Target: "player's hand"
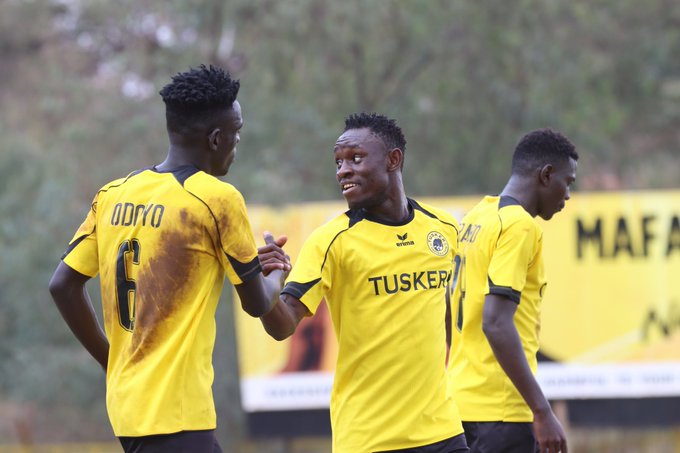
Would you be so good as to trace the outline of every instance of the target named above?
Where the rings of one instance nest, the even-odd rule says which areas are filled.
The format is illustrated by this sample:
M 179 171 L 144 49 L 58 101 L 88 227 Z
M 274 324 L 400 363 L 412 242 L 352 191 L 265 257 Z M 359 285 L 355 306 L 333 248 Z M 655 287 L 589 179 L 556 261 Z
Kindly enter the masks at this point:
M 263 235 L 264 237 L 265 245 L 258 248 L 258 256 L 263 272 L 263 276 L 268 276 L 272 271 L 279 270 L 283 271 L 284 275 L 281 279 L 285 279 L 292 267 L 290 261 L 290 257 L 286 254 L 282 248 L 287 241 L 287 236 L 281 236 L 275 240 L 271 232 L 265 231 Z
M 553 410 L 549 410 L 545 413 L 541 413 L 535 414 L 534 419 L 533 426 L 536 439 L 540 446 L 540 453 L 568 453 L 565 433 L 560 423 L 552 411 Z

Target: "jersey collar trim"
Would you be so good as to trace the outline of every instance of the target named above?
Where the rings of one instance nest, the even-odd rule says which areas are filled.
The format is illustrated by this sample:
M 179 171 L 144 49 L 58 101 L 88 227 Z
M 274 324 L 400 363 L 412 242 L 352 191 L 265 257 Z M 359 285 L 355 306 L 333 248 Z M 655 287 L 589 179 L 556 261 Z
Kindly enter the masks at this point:
M 508 206 L 517 205 L 521 206 L 521 203 L 516 199 L 510 196 L 505 195 L 501 195 L 499 201 L 499 209 Z
M 185 181 L 191 176 L 196 173 L 200 171 L 198 168 L 192 165 L 188 164 L 189 165 L 183 165 L 168 171 L 160 171 L 154 166 L 149 169 L 157 173 L 170 173 L 176 178 L 179 183 L 183 186 Z
M 372 216 L 371 214 L 363 209 L 348 210 L 346 213 L 350 220 L 349 227 L 364 219 L 372 222 L 389 226 L 404 226 L 411 222 L 415 216 L 415 209 L 419 206 L 412 200 L 408 198 L 407 199 L 409 215 L 403 221 L 397 222 L 392 222 Z

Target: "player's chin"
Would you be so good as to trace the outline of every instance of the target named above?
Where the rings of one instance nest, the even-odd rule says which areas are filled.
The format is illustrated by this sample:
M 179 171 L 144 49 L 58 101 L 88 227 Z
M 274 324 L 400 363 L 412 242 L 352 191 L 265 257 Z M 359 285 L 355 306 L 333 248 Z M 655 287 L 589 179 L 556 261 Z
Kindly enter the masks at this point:
M 356 200 L 358 199 L 352 197 L 344 196 L 345 199 L 349 208 L 354 210 L 355 209 L 360 209 L 364 207 L 360 200 Z
M 539 215 L 542 219 L 546 221 L 551 220 L 556 213 L 560 211 L 552 211 L 554 212 L 543 213 Z
M 233 153 L 224 163 L 222 168 L 223 172 L 223 175 L 226 175 L 230 169 L 233 164 L 235 160 L 235 156 Z
M 221 176 L 223 176 L 227 175 L 229 171 L 231 166 L 231 162 L 230 162 L 226 164 L 225 165 L 221 170 Z

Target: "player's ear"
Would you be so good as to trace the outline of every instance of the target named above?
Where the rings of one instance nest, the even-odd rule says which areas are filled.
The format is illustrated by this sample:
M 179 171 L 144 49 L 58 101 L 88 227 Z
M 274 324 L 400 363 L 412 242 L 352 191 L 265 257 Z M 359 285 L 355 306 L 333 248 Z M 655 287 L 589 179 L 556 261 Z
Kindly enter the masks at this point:
M 388 171 L 393 171 L 401 169 L 404 157 L 403 151 L 399 148 L 395 148 L 388 151 L 387 156 L 387 167 Z
M 213 151 L 216 151 L 220 142 L 221 136 L 221 132 L 219 128 L 214 128 L 209 134 L 207 138 L 208 142 L 209 149 Z
M 550 182 L 550 180 L 555 170 L 554 166 L 551 164 L 546 164 L 539 169 L 538 174 L 538 178 L 541 185 L 547 186 Z

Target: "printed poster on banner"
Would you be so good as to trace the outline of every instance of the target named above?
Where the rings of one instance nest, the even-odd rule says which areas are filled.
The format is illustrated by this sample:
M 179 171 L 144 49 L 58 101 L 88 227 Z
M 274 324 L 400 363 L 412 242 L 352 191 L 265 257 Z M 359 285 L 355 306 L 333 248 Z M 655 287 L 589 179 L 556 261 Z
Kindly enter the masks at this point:
M 548 222 L 537 220 L 543 230 L 544 258 L 548 283 L 544 296 L 540 325 L 541 357 L 537 376 L 548 398 L 557 399 L 680 396 L 680 230 L 680 191 L 643 191 L 639 192 L 573 193 L 564 210 Z M 314 317 L 304 319 L 293 336 L 279 343 L 266 335 L 259 321 L 243 314 L 237 301 L 235 308 L 243 406 L 246 412 L 327 408 L 330 400 L 337 345 L 328 311 L 323 303 Z M 314 229 L 346 210 L 345 202 L 293 204 L 278 208 L 259 206 L 248 208 L 258 246 L 263 243 L 262 234 L 266 229 L 276 236 L 286 234 L 289 239 L 285 249 L 294 263 L 302 244 Z M 459 219 L 480 200 L 479 197 L 422 198 L 423 202 L 448 210 Z

